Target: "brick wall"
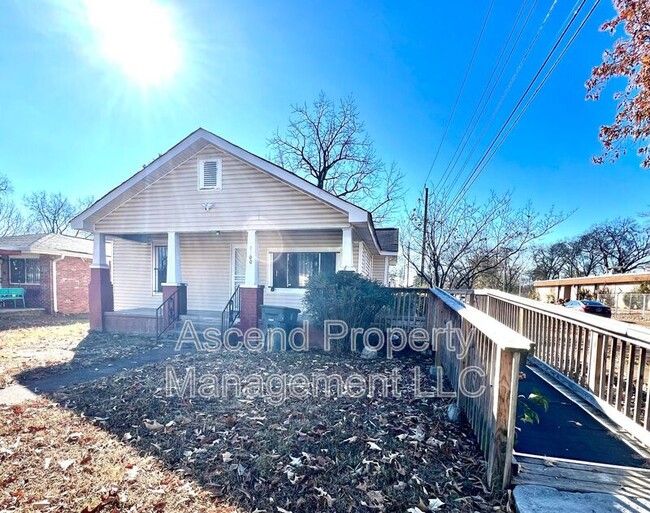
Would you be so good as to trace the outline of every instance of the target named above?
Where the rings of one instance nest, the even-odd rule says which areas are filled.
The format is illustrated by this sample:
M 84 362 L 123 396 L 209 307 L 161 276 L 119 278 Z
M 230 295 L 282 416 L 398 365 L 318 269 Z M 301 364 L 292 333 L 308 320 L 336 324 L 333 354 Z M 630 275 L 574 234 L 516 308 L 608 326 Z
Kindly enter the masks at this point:
M 88 290 L 90 278 L 90 266 L 92 259 L 85 259 L 73 257 L 67 257 L 56 263 L 57 271 L 58 312 L 66 314 L 88 313 Z M 25 289 L 26 308 L 44 308 L 47 313 L 52 313 L 53 309 L 52 270 L 52 263 L 57 257 L 42 254 L 39 259 L 40 265 L 40 285 L 9 285 L 9 277 L 8 256 L 0 257 L 0 286 L 4 287 L 17 286 Z
M 73 257 L 68 257 L 56 263 L 57 269 L 57 275 L 58 311 L 65 314 L 82 313 L 87 313 L 89 309 L 88 295 L 90 279 L 90 266 L 92 259 L 85 259 Z
M 51 310 L 51 292 L 49 286 L 42 287 L 44 280 L 50 280 L 50 263 L 51 257 L 46 255 L 41 255 L 39 259 L 41 278 L 41 285 L 37 285 L 11 284 L 9 277 L 9 257 L 4 254 L 0 260 L 0 275 L 2 287 L 17 287 L 25 289 L 25 304 L 27 308 L 45 308 L 49 313 Z M 7 306 L 14 307 L 13 302 L 9 302 Z
M 0 258 L 0 288 L 9 288 L 8 269 L 8 261 L 9 257 L 6 255 L 2 255 Z

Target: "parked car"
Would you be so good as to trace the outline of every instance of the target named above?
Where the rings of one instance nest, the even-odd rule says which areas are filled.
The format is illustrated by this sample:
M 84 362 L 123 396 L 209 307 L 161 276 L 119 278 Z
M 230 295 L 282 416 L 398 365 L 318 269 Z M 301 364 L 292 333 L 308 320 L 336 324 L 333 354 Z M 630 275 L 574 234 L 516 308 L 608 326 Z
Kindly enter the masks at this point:
M 598 315 L 609 318 L 611 318 L 611 309 L 607 306 L 602 303 L 597 301 L 587 300 L 574 300 L 563 303 L 565 307 L 591 314 Z

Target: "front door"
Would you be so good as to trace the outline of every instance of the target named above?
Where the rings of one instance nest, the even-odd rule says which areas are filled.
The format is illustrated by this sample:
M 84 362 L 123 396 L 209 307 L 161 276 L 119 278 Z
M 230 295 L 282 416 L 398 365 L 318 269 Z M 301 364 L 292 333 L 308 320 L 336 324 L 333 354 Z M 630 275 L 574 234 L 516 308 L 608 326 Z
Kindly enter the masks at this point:
M 233 278 L 232 289 L 231 294 L 239 286 L 245 284 L 246 264 L 246 247 L 234 247 L 233 250 L 233 255 L 232 259 L 233 265 L 232 274 Z

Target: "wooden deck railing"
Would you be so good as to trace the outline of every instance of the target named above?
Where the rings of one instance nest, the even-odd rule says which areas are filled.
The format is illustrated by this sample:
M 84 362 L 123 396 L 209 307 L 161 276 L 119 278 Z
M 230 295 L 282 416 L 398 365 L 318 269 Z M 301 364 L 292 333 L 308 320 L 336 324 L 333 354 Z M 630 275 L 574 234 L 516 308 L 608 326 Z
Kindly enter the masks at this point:
M 534 342 L 535 358 L 590 393 L 584 397 L 599 407 L 615 421 L 643 441 L 650 442 L 650 330 L 621 322 L 573 311 L 557 305 L 548 304 L 493 290 L 480 290 L 476 289 L 472 297 L 477 308 Z
M 492 486 L 504 488 L 510 485 L 512 454 L 514 444 L 520 362 L 530 348 L 530 341 L 480 311 L 439 289 L 432 289 L 429 295 L 429 305 L 427 313 L 427 328 L 434 330 L 446 330 L 450 327 L 458 330 L 455 337 L 446 338 L 446 332 L 434 331 L 438 339 L 436 355 L 437 363 L 442 365 L 457 394 L 458 404 L 465 413 L 488 463 L 488 478 Z M 466 345 L 458 344 L 462 335 Z M 477 394 L 481 386 L 485 387 L 483 393 Z M 462 351 L 461 347 L 467 347 L 467 351 Z
M 421 288 L 391 288 L 393 299 L 392 304 L 378 315 L 377 322 L 382 328 L 399 328 L 403 329 L 407 332 L 415 328 L 422 328 L 426 327 L 429 289 Z

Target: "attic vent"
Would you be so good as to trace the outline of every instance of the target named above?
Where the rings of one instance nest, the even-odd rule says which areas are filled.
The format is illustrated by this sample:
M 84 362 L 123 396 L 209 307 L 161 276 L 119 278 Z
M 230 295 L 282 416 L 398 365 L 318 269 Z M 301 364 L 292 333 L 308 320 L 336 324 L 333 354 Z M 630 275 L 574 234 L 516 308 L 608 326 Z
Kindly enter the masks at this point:
M 221 189 L 221 183 L 222 163 L 221 159 L 208 159 L 204 160 L 199 160 L 198 167 L 199 189 L 202 190 Z

